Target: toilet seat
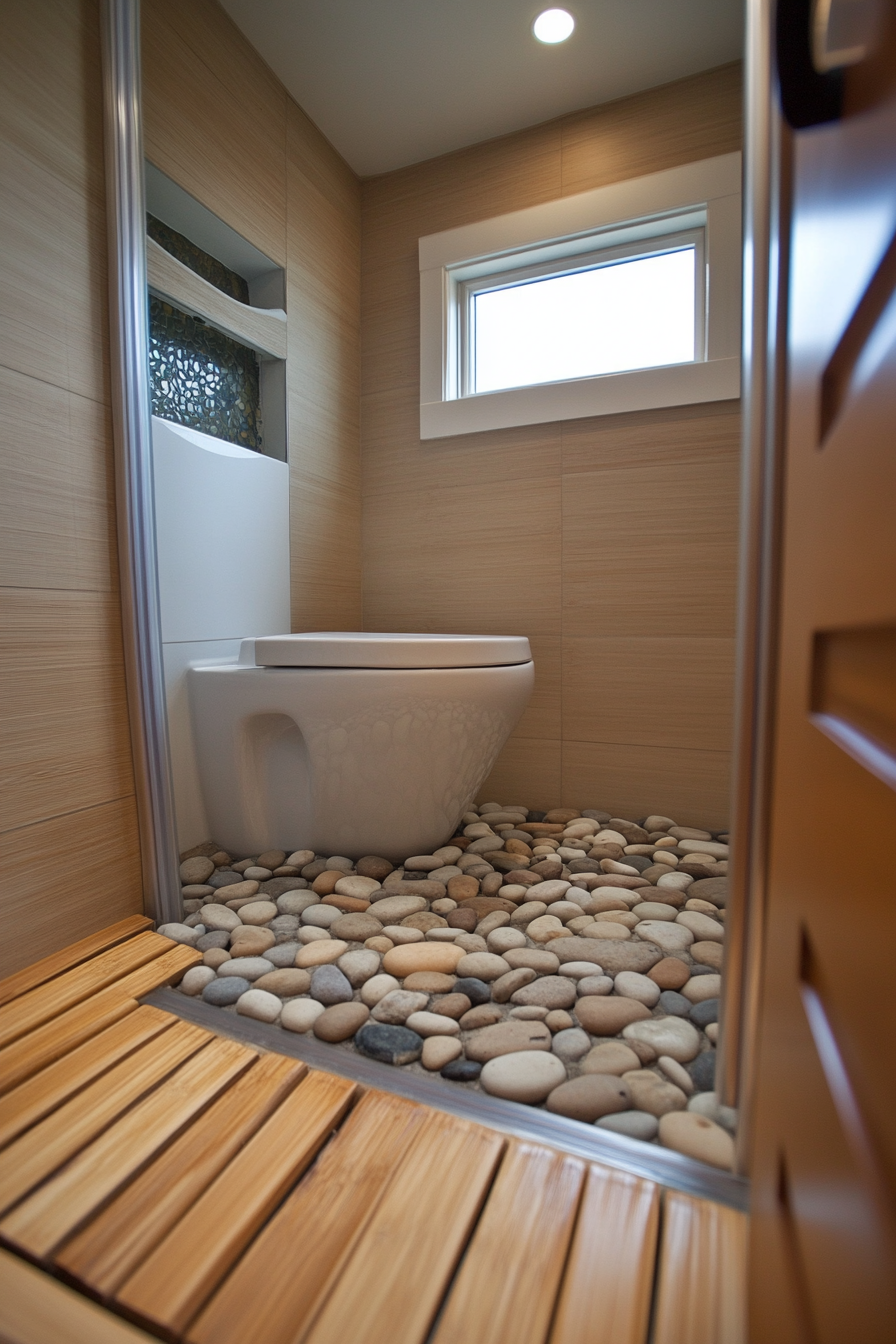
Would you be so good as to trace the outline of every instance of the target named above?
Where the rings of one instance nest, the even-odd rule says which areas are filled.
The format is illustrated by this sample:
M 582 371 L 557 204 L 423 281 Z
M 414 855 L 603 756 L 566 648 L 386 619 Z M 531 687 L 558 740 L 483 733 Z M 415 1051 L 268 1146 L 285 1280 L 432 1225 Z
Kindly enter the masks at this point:
M 532 656 L 527 638 L 512 636 L 371 633 L 365 632 L 304 632 L 297 634 L 266 636 L 244 641 L 240 662 L 258 667 L 303 667 L 417 669 L 465 668 L 504 666 L 528 663 Z

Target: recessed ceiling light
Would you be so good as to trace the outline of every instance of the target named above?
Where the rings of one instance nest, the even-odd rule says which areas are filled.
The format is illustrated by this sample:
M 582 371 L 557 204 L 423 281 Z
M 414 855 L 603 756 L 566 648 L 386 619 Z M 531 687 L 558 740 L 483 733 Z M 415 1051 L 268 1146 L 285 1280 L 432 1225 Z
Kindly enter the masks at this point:
M 575 25 L 575 20 L 569 12 L 560 8 L 552 8 L 544 11 L 536 18 L 533 27 L 534 36 L 540 41 L 547 44 L 555 44 L 565 41 L 573 32 Z

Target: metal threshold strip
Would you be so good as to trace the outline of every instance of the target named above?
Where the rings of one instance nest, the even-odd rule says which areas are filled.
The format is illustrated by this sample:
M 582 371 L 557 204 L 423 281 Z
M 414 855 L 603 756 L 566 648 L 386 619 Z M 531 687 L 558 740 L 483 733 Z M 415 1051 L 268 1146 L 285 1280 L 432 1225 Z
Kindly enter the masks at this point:
M 574 1155 L 620 1169 L 690 1195 L 723 1203 L 741 1212 L 748 1212 L 749 1182 L 742 1176 L 716 1169 L 662 1147 L 651 1145 L 532 1107 L 449 1086 L 442 1081 L 410 1074 L 320 1042 L 313 1037 L 289 1033 L 283 1029 L 230 1013 L 164 987 L 140 1000 L 210 1031 L 273 1052 L 302 1060 L 317 1069 L 345 1077 L 361 1084 L 398 1095 L 518 1137 L 547 1144 Z

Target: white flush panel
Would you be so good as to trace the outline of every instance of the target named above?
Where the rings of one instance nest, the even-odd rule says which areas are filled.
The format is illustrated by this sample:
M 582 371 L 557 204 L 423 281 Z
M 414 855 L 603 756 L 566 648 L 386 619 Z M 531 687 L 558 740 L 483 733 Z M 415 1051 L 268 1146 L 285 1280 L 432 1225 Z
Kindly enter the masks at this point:
M 155 417 L 152 422 L 157 545 L 163 643 L 237 639 L 286 632 L 290 629 L 288 464 Z

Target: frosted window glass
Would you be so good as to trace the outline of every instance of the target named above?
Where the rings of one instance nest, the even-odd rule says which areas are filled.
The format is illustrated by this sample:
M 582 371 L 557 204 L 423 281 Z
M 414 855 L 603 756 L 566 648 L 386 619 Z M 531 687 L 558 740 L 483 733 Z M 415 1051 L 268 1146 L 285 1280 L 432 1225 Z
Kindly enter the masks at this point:
M 482 392 L 695 361 L 695 248 L 689 247 L 668 253 L 612 263 L 589 270 L 527 282 L 474 295 L 472 320 L 475 324 L 474 391 Z

